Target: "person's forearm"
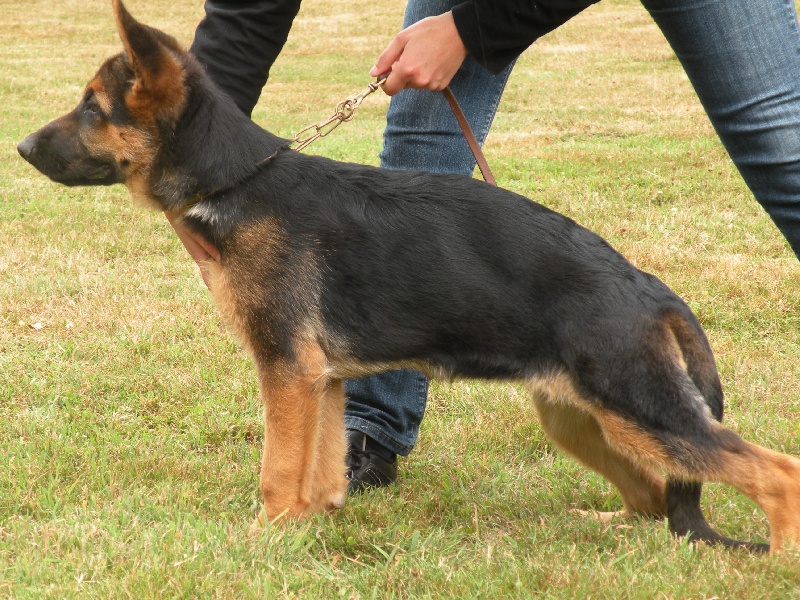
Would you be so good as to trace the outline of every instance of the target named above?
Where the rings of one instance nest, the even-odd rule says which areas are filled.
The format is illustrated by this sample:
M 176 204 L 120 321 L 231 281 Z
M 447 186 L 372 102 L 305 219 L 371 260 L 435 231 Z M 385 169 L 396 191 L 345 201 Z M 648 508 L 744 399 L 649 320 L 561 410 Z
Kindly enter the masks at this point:
M 598 0 L 468 0 L 451 9 L 456 28 L 469 54 L 492 72 L 499 73 L 537 39 L 561 25 Z
M 249 116 L 257 102 L 272 65 L 285 44 L 293 21 L 300 7 L 300 0 L 240 0 L 233 2 L 222 0 L 205 0 L 206 17 L 199 24 L 190 50 L 204 66 L 214 82 L 233 99 L 242 111 Z

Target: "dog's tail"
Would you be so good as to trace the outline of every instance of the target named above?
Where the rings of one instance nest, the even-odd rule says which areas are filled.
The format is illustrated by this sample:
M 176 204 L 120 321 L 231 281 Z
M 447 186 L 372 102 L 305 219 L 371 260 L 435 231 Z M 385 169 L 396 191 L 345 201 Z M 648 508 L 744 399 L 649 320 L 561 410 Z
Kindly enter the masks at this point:
M 668 480 L 666 491 L 668 524 L 671 532 L 676 535 L 687 538 L 692 542 L 701 541 L 708 544 L 748 550 L 753 553 L 764 553 L 769 552 L 769 544 L 765 544 L 735 540 L 721 535 L 714 531 L 704 517 L 700 503 L 702 484 L 698 482 L 692 482 Z
M 682 315 L 674 313 L 667 320 L 670 329 L 680 349 L 688 377 L 693 385 L 700 393 L 714 418 L 718 421 L 722 421 L 723 411 L 723 394 L 713 354 L 701 326 L 692 315 Z M 670 531 L 679 536 L 686 536 L 692 542 L 700 541 L 713 545 L 745 549 L 754 553 L 768 552 L 770 545 L 736 540 L 721 535 L 714 531 L 704 517 L 700 503 L 702 488 L 702 482 L 668 478 L 666 491 L 667 515 Z

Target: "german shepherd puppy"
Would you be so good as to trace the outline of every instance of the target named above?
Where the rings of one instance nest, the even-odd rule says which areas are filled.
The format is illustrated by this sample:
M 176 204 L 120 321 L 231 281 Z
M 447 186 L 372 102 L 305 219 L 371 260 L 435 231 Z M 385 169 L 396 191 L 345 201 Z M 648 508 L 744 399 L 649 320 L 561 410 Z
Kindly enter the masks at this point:
M 265 409 L 265 431 L 260 486 L 267 519 L 298 517 L 343 506 L 346 492 L 343 380 L 400 367 L 418 368 L 434 377 L 522 381 L 530 391 L 544 429 L 553 442 L 617 486 L 627 512 L 668 517 L 672 532 L 715 543 L 764 551 L 769 546 L 733 541 L 712 531 L 700 509 L 701 482 L 719 481 L 734 485 L 764 510 L 770 522 L 772 551 L 800 542 L 800 460 L 746 442 L 720 424 L 724 399 L 711 350 L 699 323 L 685 303 L 656 278 L 636 269 L 601 238 L 567 218 L 518 195 L 466 177 L 383 170 L 300 154 L 244 116 L 172 37 L 135 21 L 119 0 L 112 2 L 125 51 L 107 60 L 86 87 L 78 107 L 19 143 L 20 155 L 54 181 L 68 185 L 125 184 L 136 199 L 176 215 L 212 252 L 207 264 L 211 292 L 223 316 L 254 358 Z

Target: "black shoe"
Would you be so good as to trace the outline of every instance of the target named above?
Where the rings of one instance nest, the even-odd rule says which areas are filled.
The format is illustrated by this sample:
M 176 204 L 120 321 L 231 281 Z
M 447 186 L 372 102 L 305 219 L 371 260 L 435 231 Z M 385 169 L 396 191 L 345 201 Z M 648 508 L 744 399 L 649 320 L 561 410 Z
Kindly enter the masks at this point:
M 387 449 L 365 434 L 356 430 L 347 430 L 348 452 L 346 459 L 347 469 L 346 475 L 349 481 L 348 488 L 348 494 L 358 493 L 366 488 L 387 486 L 397 479 L 397 465 L 396 454 Z

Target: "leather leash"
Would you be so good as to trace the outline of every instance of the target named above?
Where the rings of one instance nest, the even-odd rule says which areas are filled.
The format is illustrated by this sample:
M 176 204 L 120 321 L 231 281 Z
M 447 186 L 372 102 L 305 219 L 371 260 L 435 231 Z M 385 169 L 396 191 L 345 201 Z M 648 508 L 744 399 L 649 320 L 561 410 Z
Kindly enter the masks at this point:
M 474 157 L 485 182 L 493 186 L 497 186 L 496 182 L 483 153 L 480 146 L 471 129 L 464 113 L 449 86 L 442 91 L 460 127 Z

